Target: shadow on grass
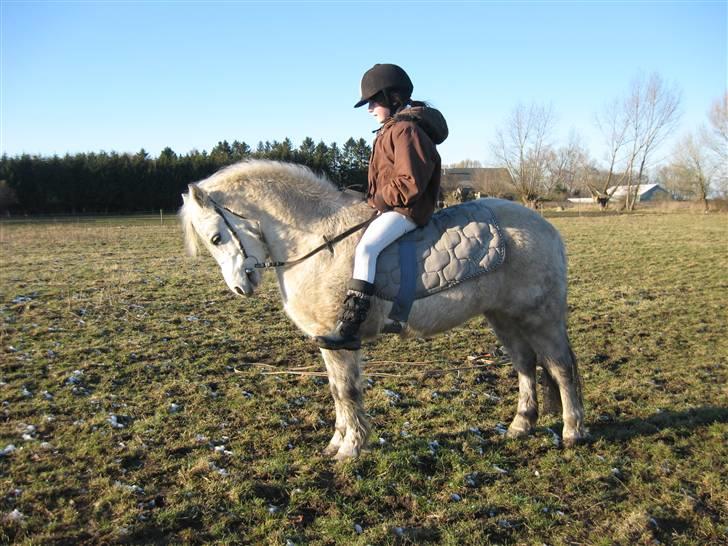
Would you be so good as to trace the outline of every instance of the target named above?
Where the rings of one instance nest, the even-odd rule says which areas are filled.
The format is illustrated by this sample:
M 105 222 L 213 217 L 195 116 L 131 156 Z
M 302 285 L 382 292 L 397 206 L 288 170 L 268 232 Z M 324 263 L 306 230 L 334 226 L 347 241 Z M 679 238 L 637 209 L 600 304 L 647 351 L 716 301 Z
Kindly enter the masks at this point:
M 706 406 L 679 412 L 666 410 L 644 419 L 638 418 L 608 423 L 592 423 L 588 425 L 592 440 L 602 439 L 608 441 L 618 441 L 629 440 L 636 437 L 654 435 L 666 430 L 671 430 L 678 433 L 689 434 L 697 427 L 701 427 L 716 423 L 728 423 L 728 408 Z

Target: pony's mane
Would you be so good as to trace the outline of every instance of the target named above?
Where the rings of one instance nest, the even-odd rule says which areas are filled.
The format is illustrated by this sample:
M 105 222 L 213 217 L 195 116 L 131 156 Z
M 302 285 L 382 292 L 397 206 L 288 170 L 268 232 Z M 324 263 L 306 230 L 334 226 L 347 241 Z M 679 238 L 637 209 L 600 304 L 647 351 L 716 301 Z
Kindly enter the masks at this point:
M 226 167 L 196 184 L 220 202 L 224 202 L 226 196 L 235 195 L 246 201 L 255 202 L 267 201 L 271 207 L 275 207 L 277 201 L 289 201 L 295 198 L 297 211 L 307 216 L 315 212 L 320 215 L 334 216 L 343 206 L 350 205 L 357 200 L 351 196 L 346 195 L 324 176 L 317 175 L 307 167 L 297 164 L 266 160 L 247 160 Z M 195 256 L 199 250 L 199 243 L 191 221 L 191 209 L 187 202 L 178 210 L 184 233 L 185 245 L 188 255 Z M 302 210 L 310 207 L 311 211 Z
M 224 193 L 232 190 L 243 189 L 245 193 L 258 191 L 265 192 L 275 188 L 280 190 L 285 195 L 296 193 L 310 198 L 327 200 L 341 192 L 324 176 L 318 175 L 307 167 L 298 164 L 267 160 L 247 160 L 226 167 L 199 183 L 200 187 L 209 192 L 219 191 Z
M 189 199 L 185 199 L 185 201 L 180 209 L 179 208 L 178 214 L 183 231 L 185 249 L 188 256 L 197 256 L 199 252 L 199 240 L 192 224 L 191 213 L 191 209 L 189 203 Z

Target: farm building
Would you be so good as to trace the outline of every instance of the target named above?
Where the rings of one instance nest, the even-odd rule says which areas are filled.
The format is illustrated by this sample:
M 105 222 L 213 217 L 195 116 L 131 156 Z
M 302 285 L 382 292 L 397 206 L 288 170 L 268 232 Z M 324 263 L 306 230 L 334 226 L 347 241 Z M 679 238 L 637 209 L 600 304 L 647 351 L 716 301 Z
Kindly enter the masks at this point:
M 672 194 L 656 183 L 654 184 L 644 184 L 639 186 L 637 196 L 637 201 L 645 202 L 667 200 L 672 200 Z M 613 190 L 612 200 L 617 201 L 624 200 L 628 190 L 628 186 L 616 186 L 609 189 L 610 194 Z M 568 201 L 574 203 L 595 203 L 594 197 L 585 197 L 583 198 L 569 198 Z
M 639 186 L 637 194 L 637 201 L 649 201 L 672 200 L 672 195 L 659 184 L 653 183 L 655 184 L 643 184 Z M 628 186 L 617 186 L 612 196 L 613 199 L 617 200 L 624 199 L 628 190 Z M 615 188 L 610 188 L 610 192 Z
M 454 191 L 458 189 L 479 193 L 483 195 L 500 195 L 512 189 L 512 179 L 507 169 L 503 168 L 444 168 L 442 171 L 442 177 L 441 186 L 444 191 Z

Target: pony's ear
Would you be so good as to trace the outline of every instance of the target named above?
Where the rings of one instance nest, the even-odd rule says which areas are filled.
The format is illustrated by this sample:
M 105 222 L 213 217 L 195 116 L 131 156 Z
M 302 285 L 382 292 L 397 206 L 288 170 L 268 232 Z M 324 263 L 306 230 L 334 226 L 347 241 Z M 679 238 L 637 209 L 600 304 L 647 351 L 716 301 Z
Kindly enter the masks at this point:
M 183 200 L 183 205 L 186 205 L 187 203 L 188 194 L 183 193 L 181 196 Z
M 204 207 L 208 206 L 209 202 L 209 198 L 206 192 L 194 184 L 190 184 L 188 187 L 190 191 L 190 194 L 198 204 L 200 207 Z

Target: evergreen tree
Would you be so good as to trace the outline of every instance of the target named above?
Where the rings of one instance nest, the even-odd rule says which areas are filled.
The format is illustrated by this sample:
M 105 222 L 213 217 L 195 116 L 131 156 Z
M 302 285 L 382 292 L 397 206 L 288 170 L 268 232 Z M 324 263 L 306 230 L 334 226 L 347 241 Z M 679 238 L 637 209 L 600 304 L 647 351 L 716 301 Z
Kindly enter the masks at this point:
M 312 138 L 306 136 L 297 151 L 296 156 L 296 161 L 306 165 L 312 168 L 314 158 L 315 144 Z
M 159 158 L 160 161 L 173 161 L 177 159 L 177 156 L 175 152 L 169 147 L 165 147 L 161 152 Z
M 228 142 L 225 140 L 219 142 L 213 149 L 210 154 L 210 155 L 213 160 L 221 165 L 226 165 L 232 162 L 233 151 L 231 147 Z
M 235 140 L 232 145 L 232 159 L 236 162 L 241 161 L 250 157 L 251 155 L 251 149 L 249 145 L 244 142 L 240 142 Z
M 311 168 L 315 171 L 325 174 L 328 178 L 333 180 L 332 171 L 331 167 L 328 162 L 329 147 L 321 140 L 315 147 L 312 153 Z
M 330 175 L 331 179 L 337 186 L 342 187 L 342 155 L 340 150 L 335 142 L 329 146 L 327 156 L 327 163 L 330 170 Z
M 350 137 L 345 143 L 343 148 L 340 171 L 341 179 L 341 184 L 343 187 L 363 192 L 367 184 L 367 171 L 364 165 L 368 155 L 367 151 L 369 147 L 363 139 L 356 141 Z

